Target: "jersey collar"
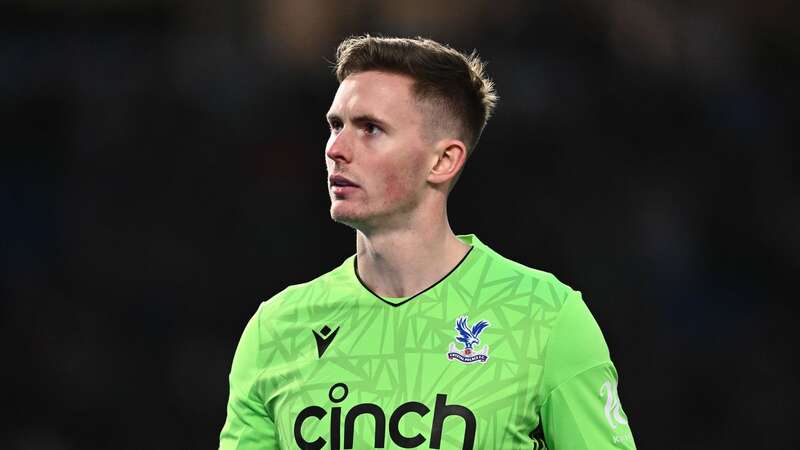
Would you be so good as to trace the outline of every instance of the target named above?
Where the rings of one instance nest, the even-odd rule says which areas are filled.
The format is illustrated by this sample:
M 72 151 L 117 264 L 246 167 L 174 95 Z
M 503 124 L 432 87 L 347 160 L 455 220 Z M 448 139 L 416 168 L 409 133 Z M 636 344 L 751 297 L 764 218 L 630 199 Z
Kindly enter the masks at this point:
M 461 260 L 444 276 L 430 286 L 411 296 L 398 299 L 391 299 L 380 296 L 367 286 L 359 276 L 357 268 L 357 258 L 355 254 L 352 258 L 352 272 L 358 283 L 370 294 L 376 298 L 389 305 L 394 307 L 398 307 L 403 305 L 433 288 L 445 280 L 459 268 L 469 257 L 472 254 L 476 247 L 480 248 L 484 246 L 473 233 L 466 235 L 459 235 L 457 236 L 461 241 L 470 246 L 470 248 Z

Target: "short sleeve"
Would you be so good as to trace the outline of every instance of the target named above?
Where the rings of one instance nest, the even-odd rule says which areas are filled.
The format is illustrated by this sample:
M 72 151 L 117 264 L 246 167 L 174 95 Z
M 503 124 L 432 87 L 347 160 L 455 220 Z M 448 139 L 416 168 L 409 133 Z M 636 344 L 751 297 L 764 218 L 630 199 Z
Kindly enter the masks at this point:
M 220 434 L 219 450 L 274 450 L 278 448 L 275 425 L 272 418 L 268 414 L 257 390 L 257 381 L 262 369 L 258 364 L 260 347 L 259 324 L 260 309 L 247 324 L 236 349 L 229 378 L 230 393 L 227 408 L 227 415 L 225 423 Z
M 546 353 L 543 385 L 544 399 L 540 412 L 540 416 L 545 439 L 549 450 L 573 450 L 636 449 L 627 418 L 622 409 L 618 392 L 618 374 L 610 358 L 607 346 L 599 327 L 577 291 L 567 298 L 551 335 Z

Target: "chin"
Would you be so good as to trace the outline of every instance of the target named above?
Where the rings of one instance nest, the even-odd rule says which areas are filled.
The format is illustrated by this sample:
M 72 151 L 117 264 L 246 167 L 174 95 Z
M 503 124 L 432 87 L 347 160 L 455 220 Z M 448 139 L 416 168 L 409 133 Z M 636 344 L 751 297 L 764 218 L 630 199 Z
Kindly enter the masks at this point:
M 355 212 L 341 206 L 332 205 L 330 211 L 330 215 L 332 219 L 336 222 L 344 224 L 353 227 L 355 227 L 356 224 L 361 222 L 360 216 Z
M 376 219 L 375 216 L 366 214 L 363 210 L 358 210 L 355 208 L 348 208 L 343 205 L 337 205 L 335 204 L 331 206 L 330 215 L 335 222 L 343 224 L 353 229 L 363 231 L 374 228 Z

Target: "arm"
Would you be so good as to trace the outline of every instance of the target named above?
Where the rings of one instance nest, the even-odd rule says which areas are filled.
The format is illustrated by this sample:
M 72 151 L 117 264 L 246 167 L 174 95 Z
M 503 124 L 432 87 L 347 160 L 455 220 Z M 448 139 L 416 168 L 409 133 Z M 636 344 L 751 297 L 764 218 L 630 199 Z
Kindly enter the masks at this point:
M 578 293 L 574 293 L 567 298 L 550 338 L 546 355 L 543 385 L 545 396 L 540 412 L 545 439 L 550 450 L 569 450 L 636 449 L 626 415 L 622 410 L 617 390 L 618 375 L 609 355 L 608 348 L 597 324 Z
M 273 450 L 278 449 L 276 431 L 273 419 L 268 415 L 258 389 L 257 381 L 263 369 L 259 364 L 260 342 L 259 319 L 261 308 L 256 312 L 246 326 L 235 353 L 229 378 L 230 392 L 227 407 L 227 418 L 220 435 L 219 450 Z

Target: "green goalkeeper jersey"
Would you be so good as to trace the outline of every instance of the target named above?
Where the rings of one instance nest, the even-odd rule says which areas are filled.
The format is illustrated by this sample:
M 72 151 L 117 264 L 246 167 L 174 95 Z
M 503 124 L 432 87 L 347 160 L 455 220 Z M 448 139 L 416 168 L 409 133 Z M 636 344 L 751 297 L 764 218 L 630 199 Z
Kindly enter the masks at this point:
M 458 237 L 472 247 L 464 258 L 444 279 L 417 295 L 403 299 L 382 298 L 363 284 L 358 277 L 354 255 L 334 270 L 310 282 L 292 286 L 262 304 L 246 326 L 233 359 L 226 421 L 220 435 L 220 450 L 325 449 L 535 449 L 568 450 L 635 449 L 634 440 L 617 392 L 618 377 L 601 332 L 579 293 L 557 280 L 553 275 L 520 265 L 497 254 L 473 235 Z

